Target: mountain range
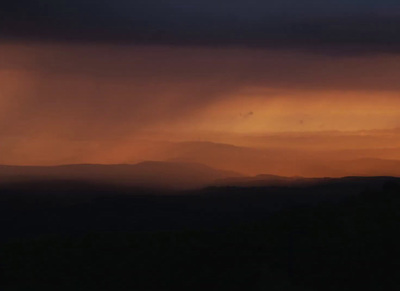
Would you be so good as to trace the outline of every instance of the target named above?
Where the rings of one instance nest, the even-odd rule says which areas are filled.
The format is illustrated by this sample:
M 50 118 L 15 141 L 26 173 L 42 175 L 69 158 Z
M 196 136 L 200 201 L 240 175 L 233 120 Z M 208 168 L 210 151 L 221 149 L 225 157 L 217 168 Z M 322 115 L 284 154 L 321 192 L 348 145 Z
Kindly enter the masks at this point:
M 304 177 L 296 175 L 286 176 L 270 174 L 246 175 L 238 172 L 219 169 L 200 163 L 188 161 L 147 161 L 135 164 L 114 164 L 110 165 L 98 164 L 79 164 L 52 166 L 18 166 L 0 165 L 0 183 L 22 183 L 36 181 L 63 181 L 86 182 L 101 184 L 117 185 L 152 189 L 181 190 L 198 189 L 213 186 L 236 186 L 240 187 L 281 186 L 306 186 L 328 181 L 335 181 L 341 178 L 340 176 L 325 176 L 321 175 L 313 177 Z M 364 176 L 400 176 L 400 161 L 373 159 L 361 159 L 352 161 L 344 161 L 332 163 L 332 167 L 343 167 L 347 177 Z M 215 155 L 215 164 L 220 165 Z
M 84 164 L 52 166 L 8 166 L 4 165 L 0 166 L 0 181 L 4 183 L 14 182 L 41 181 L 63 180 L 78 181 L 83 181 L 95 183 L 124 185 L 148 188 L 178 189 L 199 188 L 207 186 L 217 180 L 230 177 L 237 177 L 242 176 L 236 172 L 219 170 L 197 163 L 188 163 L 166 162 L 149 161 L 136 164 L 118 164 L 114 165 Z

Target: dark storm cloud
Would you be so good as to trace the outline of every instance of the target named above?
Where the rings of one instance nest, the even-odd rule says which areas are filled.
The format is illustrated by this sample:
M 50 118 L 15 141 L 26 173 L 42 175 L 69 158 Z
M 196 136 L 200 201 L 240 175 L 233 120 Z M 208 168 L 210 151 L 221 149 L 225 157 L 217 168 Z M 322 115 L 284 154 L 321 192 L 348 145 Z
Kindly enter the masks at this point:
M 5 38 L 39 39 L 71 41 L 94 41 L 190 45 L 234 45 L 287 48 L 325 49 L 334 47 L 346 51 L 398 51 L 400 47 L 400 5 L 398 1 L 387 0 L 379 1 L 357 0 L 317 1 L 313 0 L 301 1 L 296 0 L 264 1 L 259 0 L 239 1 L 210 1 L 157 0 L 135 1 L 120 0 L 108 1 L 104 0 L 94 1 L 60 0 L 56 1 L 46 0 L 37 1 L 20 0 L 3 4 L 0 10 L 0 35 Z

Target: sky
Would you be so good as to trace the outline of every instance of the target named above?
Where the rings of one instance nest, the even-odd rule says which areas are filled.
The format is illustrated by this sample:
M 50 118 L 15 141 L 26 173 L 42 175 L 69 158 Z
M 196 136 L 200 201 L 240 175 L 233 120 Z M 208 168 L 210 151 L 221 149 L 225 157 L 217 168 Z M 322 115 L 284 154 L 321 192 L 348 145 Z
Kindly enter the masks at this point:
M 313 163 L 329 163 L 328 159 L 372 158 L 400 160 L 400 84 L 398 80 L 400 73 L 400 3 L 396 1 L 293 1 L 170 1 L 43 1 L 18 1 L 2 4 L 0 18 L 0 164 L 41 165 L 72 163 L 133 163 L 145 160 L 185 159 L 191 161 L 200 155 L 210 156 L 219 144 L 255 150 L 278 150 L 282 158 L 289 150 L 312 156 Z M 301 168 L 295 171 L 282 171 L 278 174 L 316 175 L 315 166 L 311 172 Z M 274 169 L 248 166 L 242 168 L 245 173 L 257 174 Z M 241 172 L 241 164 L 229 165 L 221 161 L 213 166 Z M 195 150 L 187 142 L 208 143 Z
M 95 1 L 62 0 L 58 1 L 44 0 L 37 1 L 21 0 L 2 4 L 0 15 L 1 36 L 11 39 L 37 39 L 73 41 L 79 42 L 86 41 L 165 44 L 218 46 L 223 45 L 237 45 L 254 47 L 297 48 L 320 50 L 332 50 L 332 46 L 342 50 L 350 50 L 381 51 L 398 51 L 400 38 L 398 34 L 400 6 L 397 0 L 329 0 L 325 1 L 309 0 L 300 1 L 294 0 L 247 0 L 194 1 L 190 0 L 153 0 L 139 1 L 117 0 L 111 1 L 103 0 Z

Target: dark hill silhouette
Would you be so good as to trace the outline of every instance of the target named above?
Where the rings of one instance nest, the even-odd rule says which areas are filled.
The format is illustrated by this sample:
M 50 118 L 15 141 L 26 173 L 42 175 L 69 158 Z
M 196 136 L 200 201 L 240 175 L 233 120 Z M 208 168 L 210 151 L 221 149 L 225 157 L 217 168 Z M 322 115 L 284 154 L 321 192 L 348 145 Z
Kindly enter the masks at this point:
M 165 191 L 128 185 L 111 184 L 106 181 L 97 181 L 93 183 L 85 181 L 40 180 L 27 182 L 0 183 L 0 220 L 9 222 L 2 228 L 3 236 L 7 230 L 20 235 L 31 233 L 86 232 L 94 229 L 103 231 L 116 229 L 128 231 L 145 230 L 154 231 L 166 229 L 195 229 L 201 227 L 212 228 L 216 226 L 250 221 L 268 217 L 274 213 L 295 207 L 309 207 L 326 203 L 335 204 L 366 191 L 377 191 L 389 183 L 400 183 L 400 178 L 386 177 L 347 177 L 343 178 L 301 179 L 292 184 L 278 185 L 272 180 L 270 185 L 248 185 L 214 186 L 196 190 Z M 50 226 L 57 225 L 56 229 Z
M 170 191 L 161 196 L 159 190 L 145 190 L 125 185 L 114 185 L 81 181 L 37 181 L 0 184 L 0 290 L 6 290 L 175 290 L 333 290 L 377 290 L 392 291 L 399 290 L 398 263 L 400 259 L 399 246 L 400 178 L 386 177 L 346 177 L 338 178 L 315 179 L 311 184 L 252 187 L 221 186 L 189 191 Z M 273 181 L 292 179 L 273 176 L 260 176 Z
M 319 186 L 342 185 L 346 184 L 370 186 L 373 187 L 380 186 L 384 183 L 392 181 L 399 181 L 400 178 L 389 176 L 350 176 L 337 178 L 333 177 L 312 178 L 300 177 L 299 176 L 287 177 L 263 174 L 249 177 L 240 177 L 226 178 L 215 181 L 212 186 L 223 187 L 270 187 L 272 186 L 277 187 L 281 186 L 288 187 L 296 187 Z
M 231 171 L 218 170 L 198 163 L 189 163 L 167 162 L 148 161 L 132 165 L 127 164 L 111 165 L 84 164 L 53 166 L 0 166 L 0 182 L 8 182 L 66 180 L 79 181 L 85 181 L 95 183 L 104 183 L 126 185 L 151 188 L 174 189 L 200 188 L 208 185 L 215 180 L 228 177 L 237 177 L 241 175 Z
M 304 184 L 309 186 L 311 183 L 320 181 L 324 178 L 306 178 L 297 176 L 291 177 L 287 177 L 275 175 L 265 174 L 261 174 L 256 176 L 246 177 L 232 177 L 218 180 L 214 182 L 213 186 L 224 186 L 247 187 L 253 187 L 276 186 L 299 186 Z

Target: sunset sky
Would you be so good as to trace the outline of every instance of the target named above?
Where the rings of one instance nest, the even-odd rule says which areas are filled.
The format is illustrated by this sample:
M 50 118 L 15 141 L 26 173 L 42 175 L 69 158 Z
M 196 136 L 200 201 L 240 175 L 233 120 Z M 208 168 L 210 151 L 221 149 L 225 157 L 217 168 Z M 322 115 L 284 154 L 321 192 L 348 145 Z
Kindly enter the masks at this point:
M 146 160 L 175 160 L 203 162 L 215 167 L 250 174 L 270 172 L 274 174 L 313 176 L 317 175 L 378 174 L 400 175 L 400 169 L 382 162 L 400 160 L 400 7 L 398 0 L 366 1 L 299 1 L 291 0 L 269 1 L 192 1 L 188 0 L 144 1 L 56 1 L 14 1 L 0 10 L 0 164 L 29 165 L 47 165 L 81 163 L 134 163 Z M 377 159 L 381 165 L 377 171 L 361 166 L 348 172 L 330 166 L 354 159 L 366 160 Z

